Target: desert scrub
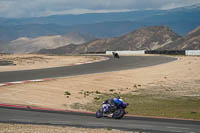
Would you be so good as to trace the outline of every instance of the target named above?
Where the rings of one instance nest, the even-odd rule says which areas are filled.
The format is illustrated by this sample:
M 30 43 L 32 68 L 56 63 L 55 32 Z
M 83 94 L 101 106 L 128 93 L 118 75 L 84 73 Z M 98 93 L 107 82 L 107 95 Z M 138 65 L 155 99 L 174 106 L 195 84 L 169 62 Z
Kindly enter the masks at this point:
M 120 94 L 114 93 L 116 94 L 104 94 L 99 96 L 98 99 L 94 99 L 92 103 L 90 104 L 85 105 L 85 108 L 90 111 L 94 111 L 94 112 L 101 107 L 102 102 L 107 99 L 113 98 L 119 95 L 124 101 L 129 103 L 129 105 L 126 110 L 131 114 L 145 116 L 156 116 L 172 118 L 178 118 L 189 119 L 200 120 L 200 97 L 166 97 L 159 95 L 142 95 L 124 94 Z
M 84 97 L 86 97 L 93 93 L 94 92 L 86 91 L 82 94 L 84 94 Z
M 94 100 L 100 100 L 100 98 L 98 97 L 94 97 Z
M 116 91 L 113 89 L 108 90 L 111 92 Z
M 72 94 L 68 91 L 65 91 L 65 94 L 63 95 L 70 95 Z
M 71 94 L 69 91 L 68 91 L 65 91 L 64 95 L 68 96 L 67 97 L 68 99 Z
M 69 106 L 73 109 L 84 109 L 84 106 L 86 105 L 79 103 L 73 103 L 73 104 Z
M 82 91 L 80 92 L 79 93 L 79 94 L 83 94 L 85 98 L 86 97 L 92 95 L 96 95 L 94 94 L 98 95 L 101 95 L 101 92 L 97 91 L 96 92 L 90 91 Z
M 94 92 L 97 94 L 101 94 L 102 93 L 98 91 Z

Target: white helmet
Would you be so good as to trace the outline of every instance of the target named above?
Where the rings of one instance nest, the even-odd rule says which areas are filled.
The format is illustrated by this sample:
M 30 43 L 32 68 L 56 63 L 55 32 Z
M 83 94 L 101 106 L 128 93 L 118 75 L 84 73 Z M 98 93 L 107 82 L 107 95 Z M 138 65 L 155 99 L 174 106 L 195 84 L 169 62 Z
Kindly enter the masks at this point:
M 124 101 L 122 99 L 118 99 L 122 102 Z

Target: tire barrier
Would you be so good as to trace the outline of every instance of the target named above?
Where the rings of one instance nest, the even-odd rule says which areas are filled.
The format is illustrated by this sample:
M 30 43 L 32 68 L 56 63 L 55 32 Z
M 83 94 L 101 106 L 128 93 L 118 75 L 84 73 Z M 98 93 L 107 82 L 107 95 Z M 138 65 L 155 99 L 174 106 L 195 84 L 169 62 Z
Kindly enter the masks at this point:
M 157 50 L 153 50 L 149 51 L 145 51 L 145 54 L 159 54 L 172 55 L 185 55 L 185 50 L 161 50 L 163 51 Z

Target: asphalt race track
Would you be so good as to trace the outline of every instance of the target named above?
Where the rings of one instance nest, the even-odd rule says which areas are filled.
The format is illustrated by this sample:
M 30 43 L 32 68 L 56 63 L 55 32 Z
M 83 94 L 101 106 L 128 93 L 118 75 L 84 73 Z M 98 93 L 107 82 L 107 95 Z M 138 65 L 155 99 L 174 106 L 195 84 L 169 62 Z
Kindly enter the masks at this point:
M 94 114 L 83 113 L 71 112 L 53 111 L 43 110 L 36 110 L 28 108 L 1 107 L 0 108 L 0 122 L 7 123 L 37 124 L 39 124 L 65 126 L 85 127 L 92 128 L 108 128 L 135 131 L 142 131 L 154 133 L 166 132 L 167 133 L 200 133 L 200 121 L 184 120 L 179 120 L 156 118 L 134 117 L 133 116 L 125 117 L 121 120 L 117 120 L 109 118 L 105 118 L 97 119 Z M 74 66 L 61 67 L 44 69 L 32 70 L 23 71 L 3 72 L 0 73 L 0 83 L 16 81 L 31 80 L 35 79 L 50 78 L 80 75 L 85 74 L 98 73 L 112 71 L 116 71 L 143 67 L 155 65 L 170 62 L 176 60 L 175 58 L 166 57 L 162 56 L 144 56 L 138 57 L 134 56 L 132 57 L 122 57 L 119 59 L 110 58 L 110 60 L 89 64 L 80 65 Z
M 159 64 L 165 63 L 176 60 L 175 58 L 166 57 L 162 56 L 139 56 L 141 57 L 135 56 L 129 56 L 131 57 L 124 56 L 119 59 L 115 59 L 111 57 L 110 59 L 105 61 L 88 64 L 73 66 L 60 67 L 43 69 L 30 70 L 20 71 L 4 72 L 0 72 L 0 83 L 18 81 L 30 80 L 48 78 L 62 77 L 69 76 L 81 75 L 86 74 L 99 73 L 113 71 L 117 71 L 121 70 L 137 68 L 142 67 L 151 66 Z
M 0 122 L 11 123 L 32 124 L 41 124 L 48 125 L 67 126 L 82 127 L 93 128 L 100 128 L 117 129 L 135 131 L 141 131 L 153 133 L 200 133 L 200 120 L 199 122 L 195 121 L 190 121 L 174 120 L 149 118 L 139 117 L 124 117 L 124 118 L 120 120 L 116 120 L 111 118 L 103 118 L 97 119 L 94 114 L 79 113 L 71 112 L 66 113 L 64 112 L 58 112 L 44 111 L 24 109 L 18 109 L 0 108 Z

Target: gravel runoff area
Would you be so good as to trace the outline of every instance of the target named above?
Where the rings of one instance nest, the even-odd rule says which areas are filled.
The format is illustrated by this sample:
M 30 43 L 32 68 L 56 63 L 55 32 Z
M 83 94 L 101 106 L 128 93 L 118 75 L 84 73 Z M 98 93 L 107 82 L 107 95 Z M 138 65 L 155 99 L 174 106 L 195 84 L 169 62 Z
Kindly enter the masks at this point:
M 98 129 L 80 128 L 71 127 L 61 126 L 56 126 L 38 125 L 20 124 L 6 124 L 0 123 L 0 133 L 140 133 L 138 132 L 123 131 L 112 129 Z
M 34 69 L 48 68 L 52 67 L 67 66 L 73 65 L 76 63 L 81 63 L 88 62 L 100 59 L 103 57 L 91 56 L 52 56 L 48 55 L 32 54 L 0 54 L 0 72 L 9 71 L 27 70 Z

